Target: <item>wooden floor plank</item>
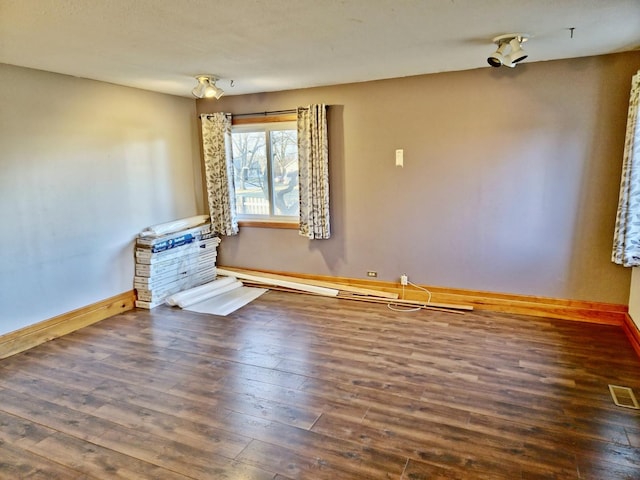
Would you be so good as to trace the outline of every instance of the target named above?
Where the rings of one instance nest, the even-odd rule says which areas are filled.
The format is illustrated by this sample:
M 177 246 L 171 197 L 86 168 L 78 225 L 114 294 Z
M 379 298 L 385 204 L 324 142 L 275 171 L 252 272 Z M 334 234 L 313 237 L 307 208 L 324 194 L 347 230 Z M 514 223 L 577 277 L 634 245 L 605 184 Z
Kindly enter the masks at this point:
M 87 478 L 85 474 L 59 464 L 42 456 L 37 455 L 9 444 L 4 444 L 0 447 L 2 450 L 0 457 L 0 479 L 14 480 L 19 479 L 32 479 L 37 478 L 53 480 L 73 480 L 83 478 Z
M 589 479 L 640 479 L 640 413 L 612 405 L 607 384 L 625 385 L 640 393 L 640 363 L 620 327 L 477 311 L 462 315 L 431 311 L 398 314 L 381 305 L 272 291 L 225 318 L 165 307 L 127 312 L 0 361 L 0 478 L 166 478 L 267 480 L 320 479 Z
M 122 454 L 62 433 L 56 433 L 31 447 L 32 452 L 51 459 L 69 468 L 80 471 L 99 479 L 120 479 L 124 480 L 158 478 L 170 480 L 184 480 L 191 478 L 137 459 L 132 456 Z
M 399 479 L 401 475 L 405 462 L 403 458 L 378 450 L 367 448 L 360 448 L 353 444 L 309 433 L 296 438 L 302 441 L 297 445 L 290 447 L 285 447 L 255 440 L 240 454 L 239 459 L 264 468 L 270 469 L 294 479 L 304 479 L 308 478 L 321 479 Z
M 31 453 L 28 448 L 56 433 L 56 431 L 0 410 L 0 479 L 44 478 L 49 479 L 79 479 L 86 476 L 80 472 L 66 467 L 46 457 Z

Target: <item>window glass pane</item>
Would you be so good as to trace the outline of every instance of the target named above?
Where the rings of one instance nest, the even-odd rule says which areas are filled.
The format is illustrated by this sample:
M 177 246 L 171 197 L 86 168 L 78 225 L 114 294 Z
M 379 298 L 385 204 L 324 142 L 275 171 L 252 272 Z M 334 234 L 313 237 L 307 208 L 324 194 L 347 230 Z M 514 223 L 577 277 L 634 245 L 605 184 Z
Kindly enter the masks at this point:
M 233 128 L 232 135 L 233 165 L 237 212 L 240 219 L 260 218 L 261 220 L 296 221 L 299 213 L 298 163 L 297 150 L 297 130 L 295 122 L 281 122 L 272 124 L 247 124 Z
M 232 132 L 234 179 L 236 194 L 236 207 L 238 215 L 269 215 L 269 197 L 266 142 L 266 132 Z
M 297 130 L 273 130 L 270 132 L 272 165 L 273 193 L 274 215 L 285 216 L 298 216 L 299 210 L 298 170 L 297 147 Z

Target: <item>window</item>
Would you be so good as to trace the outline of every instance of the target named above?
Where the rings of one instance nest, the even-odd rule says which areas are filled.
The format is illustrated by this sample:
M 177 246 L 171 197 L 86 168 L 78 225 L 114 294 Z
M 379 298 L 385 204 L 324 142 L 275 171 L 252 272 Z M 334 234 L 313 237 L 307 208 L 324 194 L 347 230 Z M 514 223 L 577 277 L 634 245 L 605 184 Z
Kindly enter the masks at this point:
M 232 130 L 232 149 L 236 204 L 236 208 L 239 220 L 255 220 L 271 222 L 285 222 L 298 223 L 299 219 L 298 157 L 297 150 L 297 122 L 278 122 L 280 123 L 236 125 Z

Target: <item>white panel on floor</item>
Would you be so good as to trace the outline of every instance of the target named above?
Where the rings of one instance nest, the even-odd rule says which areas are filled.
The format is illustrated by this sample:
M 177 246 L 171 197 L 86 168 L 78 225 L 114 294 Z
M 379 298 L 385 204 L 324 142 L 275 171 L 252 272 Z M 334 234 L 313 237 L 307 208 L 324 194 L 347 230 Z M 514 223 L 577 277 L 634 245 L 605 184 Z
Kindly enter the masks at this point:
M 248 287 L 243 286 L 222 294 L 184 308 L 184 310 L 203 313 L 225 316 L 233 312 L 257 298 L 269 290 L 267 289 Z

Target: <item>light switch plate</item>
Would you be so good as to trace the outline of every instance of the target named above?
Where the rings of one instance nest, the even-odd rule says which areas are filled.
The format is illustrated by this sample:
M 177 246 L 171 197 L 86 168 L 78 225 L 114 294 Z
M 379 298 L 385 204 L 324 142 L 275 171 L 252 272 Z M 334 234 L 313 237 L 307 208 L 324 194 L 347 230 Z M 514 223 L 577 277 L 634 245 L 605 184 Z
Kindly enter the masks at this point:
M 395 163 L 397 167 L 403 167 L 403 149 L 397 149 L 396 152 L 396 159 Z

